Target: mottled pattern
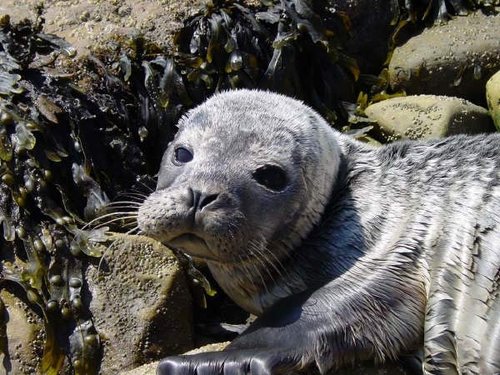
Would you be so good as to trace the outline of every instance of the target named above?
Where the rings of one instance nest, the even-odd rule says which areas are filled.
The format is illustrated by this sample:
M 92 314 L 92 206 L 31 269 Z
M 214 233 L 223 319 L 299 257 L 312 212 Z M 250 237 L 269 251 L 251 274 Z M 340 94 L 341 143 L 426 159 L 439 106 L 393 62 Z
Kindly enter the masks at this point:
M 179 247 L 191 254 L 205 258 L 219 283 L 237 303 L 261 316 L 223 352 L 166 358 L 159 366 L 158 374 L 285 374 L 314 365 L 322 372 L 361 360 L 396 360 L 400 355 L 424 348 L 422 362 L 414 372 L 429 374 L 500 374 L 500 303 L 498 297 L 500 255 L 500 135 L 460 136 L 428 142 L 399 142 L 379 148 L 371 148 L 330 129 L 322 119 L 308 108 L 295 100 L 274 94 L 255 91 L 238 91 L 218 95 L 193 111 L 181 123 L 179 135 L 167 151 L 160 171 L 158 190 L 144 204 L 139 213 L 139 223 L 144 232 L 168 242 L 173 240 L 168 231 L 195 233 L 206 241 L 200 246 L 197 239 L 183 242 Z M 255 185 L 251 172 L 259 165 L 277 161 L 289 173 L 289 187 L 282 192 L 270 194 Z M 192 200 L 180 198 L 190 186 L 201 187 L 214 192 L 215 186 L 219 196 L 206 213 L 191 213 Z M 178 142 L 190 144 L 196 158 L 182 167 L 171 166 L 171 152 Z M 202 232 L 213 224 L 211 217 L 217 217 L 218 229 Z

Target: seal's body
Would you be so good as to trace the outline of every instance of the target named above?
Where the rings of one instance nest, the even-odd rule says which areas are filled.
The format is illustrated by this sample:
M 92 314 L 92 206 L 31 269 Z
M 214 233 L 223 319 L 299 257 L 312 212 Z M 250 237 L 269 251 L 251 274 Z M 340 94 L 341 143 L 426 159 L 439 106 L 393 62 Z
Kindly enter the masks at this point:
M 460 136 L 427 142 L 398 142 L 375 149 L 332 130 L 320 116 L 297 100 L 266 92 L 240 90 L 217 95 L 188 113 L 180 122 L 178 134 L 165 153 L 160 170 L 157 189 L 140 207 L 138 221 L 142 231 L 194 256 L 205 259 L 218 283 L 236 303 L 260 317 L 223 352 L 166 358 L 159 366 L 158 374 L 287 374 L 314 364 L 323 373 L 332 368 L 363 359 L 387 360 L 424 347 L 423 373 L 428 374 L 498 374 L 500 370 L 500 168 L 500 135 Z

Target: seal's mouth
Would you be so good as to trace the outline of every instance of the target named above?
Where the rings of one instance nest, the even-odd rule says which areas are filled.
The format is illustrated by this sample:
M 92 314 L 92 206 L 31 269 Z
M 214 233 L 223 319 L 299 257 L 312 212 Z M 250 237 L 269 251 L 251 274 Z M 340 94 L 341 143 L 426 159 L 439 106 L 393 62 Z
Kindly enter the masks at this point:
M 194 257 L 199 258 L 206 260 L 217 261 L 221 260 L 214 256 L 207 243 L 204 239 L 192 233 L 185 233 L 172 239 L 167 242 L 167 246 L 168 245 L 174 248 L 182 251 Z

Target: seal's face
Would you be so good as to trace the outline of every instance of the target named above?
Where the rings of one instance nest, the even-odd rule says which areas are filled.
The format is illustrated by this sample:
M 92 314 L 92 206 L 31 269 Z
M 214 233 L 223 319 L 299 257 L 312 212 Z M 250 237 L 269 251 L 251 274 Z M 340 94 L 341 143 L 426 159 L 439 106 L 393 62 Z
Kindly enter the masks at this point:
M 226 263 L 239 262 L 253 255 L 249 252 L 243 252 L 250 242 L 273 241 L 297 214 L 302 204 L 304 181 L 301 170 L 291 167 L 300 162 L 295 152 L 296 147 L 292 135 L 284 132 L 276 139 L 272 139 L 271 134 L 263 136 L 245 125 L 249 120 L 242 117 L 229 123 L 204 124 L 202 117 L 194 116 L 184 125 L 165 153 L 158 179 L 157 191 L 146 200 L 140 210 L 139 222 L 144 232 L 170 245 L 181 249 L 191 255 L 215 262 Z M 275 152 L 267 152 L 270 141 L 276 145 Z
M 338 162 L 330 128 L 311 110 L 297 101 L 274 94 L 243 90 L 217 95 L 189 113 L 180 121 L 178 133 L 165 152 L 159 173 L 157 189 L 145 201 L 140 208 L 138 218 L 139 226 L 144 233 L 195 257 L 205 259 L 213 271 L 231 268 L 233 279 L 238 268 L 249 278 L 265 279 L 263 268 L 275 268 L 306 235 L 318 219 L 329 196 Z

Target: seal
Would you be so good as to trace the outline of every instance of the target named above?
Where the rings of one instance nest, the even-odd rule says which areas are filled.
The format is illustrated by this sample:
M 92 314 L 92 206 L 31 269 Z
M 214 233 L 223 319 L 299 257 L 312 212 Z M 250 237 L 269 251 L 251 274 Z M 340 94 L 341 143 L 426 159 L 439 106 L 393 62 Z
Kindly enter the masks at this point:
M 180 119 L 178 133 L 163 155 L 156 190 L 139 207 L 138 224 L 144 233 L 206 262 L 217 282 L 236 303 L 259 318 L 222 352 L 170 357 L 160 362 L 158 375 L 193 374 L 285 374 L 315 366 L 321 373 L 362 360 L 388 361 L 423 348 L 422 363 L 415 372 L 429 374 L 499 374 L 500 363 L 500 134 L 452 137 L 434 141 L 403 141 L 376 148 L 359 142 L 330 128 L 323 118 L 298 100 L 269 92 L 242 90 L 219 93 Z

